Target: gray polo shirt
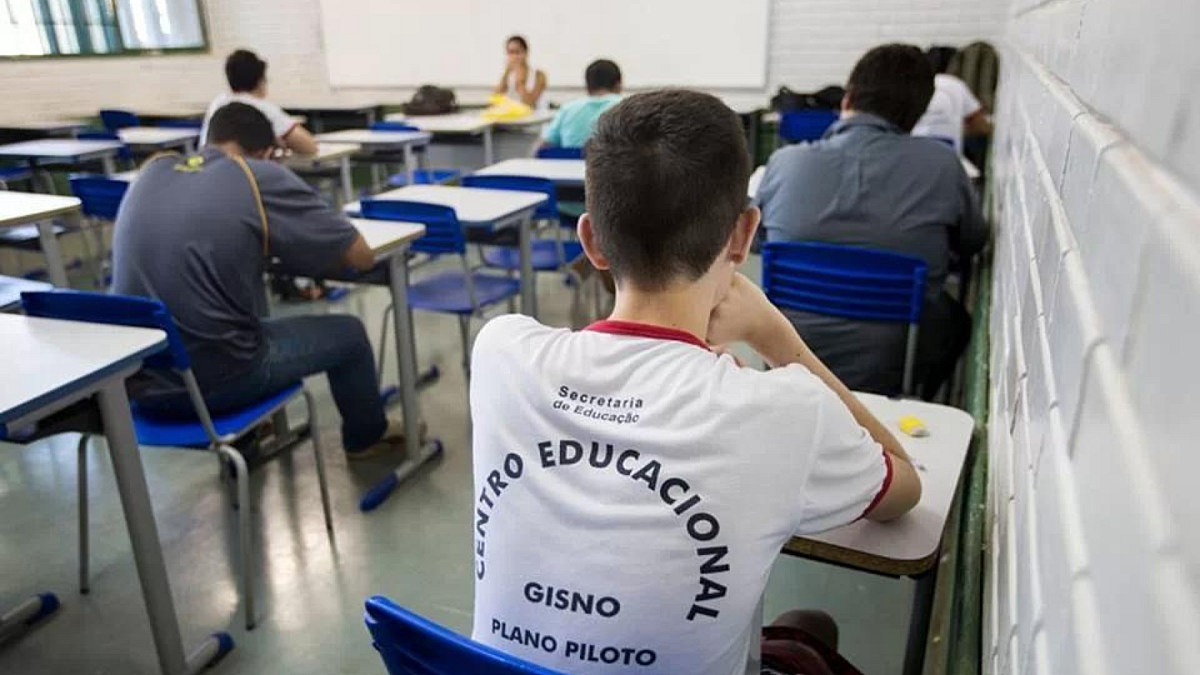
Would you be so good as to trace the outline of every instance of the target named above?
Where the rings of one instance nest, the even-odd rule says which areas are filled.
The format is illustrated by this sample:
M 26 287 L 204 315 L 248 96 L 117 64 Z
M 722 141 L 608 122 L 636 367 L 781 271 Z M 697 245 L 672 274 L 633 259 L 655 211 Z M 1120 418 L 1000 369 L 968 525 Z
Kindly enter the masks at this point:
M 837 122 L 820 141 L 783 148 L 772 154 L 755 200 L 762 209 L 767 241 L 814 241 L 864 247 L 911 255 L 924 259 L 929 268 L 922 342 L 928 341 L 934 350 L 940 341 L 938 318 L 947 314 L 934 304 L 948 301 L 941 297 L 951 250 L 965 257 L 979 250 L 988 240 L 988 230 L 970 182 L 954 149 L 938 140 L 910 136 L 880 117 L 860 112 Z M 814 352 L 851 388 L 886 392 L 898 389 L 902 372 L 906 328 L 898 324 L 853 320 L 787 310 L 787 314 Z
M 245 160 L 257 182 L 269 229 L 267 252 L 259 212 L 249 179 L 239 165 L 216 147 L 192 157 L 164 156 L 147 162 L 126 194 L 116 221 L 113 245 L 114 293 L 158 298 L 168 307 L 178 325 L 201 384 L 206 387 L 236 378 L 256 365 L 264 350 L 260 319 L 266 313 L 263 277 L 268 255 L 292 272 L 317 276 L 338 270 L 344 253 L 357 237 L 357 231 L 342 215 L 328 206 L 317 193 L 287 168 L 271 161 Z M 171 387 L 151 388 L 159 394 Z
M 929 267 L 928 296 L 937 296 L 946 276 L 950 249 L 967 256 L 981 249 L 989 233 L 972 187 L 953 148 L 936 140 L 910 136 L 878 116 L 859 112 L 836 123 L 821 141 L 782 148 L 771 156 L 755 200 L 762 209 L 768 241 L 813 241 L 859 246 L 912 255 L 924 259 Z

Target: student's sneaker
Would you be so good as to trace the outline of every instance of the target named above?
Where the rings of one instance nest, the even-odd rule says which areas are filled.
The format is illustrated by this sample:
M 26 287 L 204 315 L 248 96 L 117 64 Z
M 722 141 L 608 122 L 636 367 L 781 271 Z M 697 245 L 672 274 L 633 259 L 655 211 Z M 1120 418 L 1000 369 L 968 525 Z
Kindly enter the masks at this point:
M 405 432 L 402 420 L 389 419 L 387 427 L 382 437 L 378 441 L 364 449 L 354 452 L 346 451 L 347 458 L 351 460 L 359 460 L 393 454 L 405 454 Z M 424 439 L 428 425 L 421 419 L 419 426 L 419 438 Z

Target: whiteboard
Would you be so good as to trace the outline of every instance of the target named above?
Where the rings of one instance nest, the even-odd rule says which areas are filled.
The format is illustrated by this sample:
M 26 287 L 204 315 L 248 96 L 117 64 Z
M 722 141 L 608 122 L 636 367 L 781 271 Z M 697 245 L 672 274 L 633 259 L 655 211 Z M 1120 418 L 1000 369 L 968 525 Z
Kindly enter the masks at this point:
M 530 64 L 546 72 L 549 87 L 582 87 L 584 69 L 595 58 L 611 58 L 621 66 L 627 86 L 635 88 L 669 86 L 763 88 L 766 80 L 768 0 L 320 0 L 324 46 L 331 86 L 371 88 L 406 87 L 430 84 L 452 87 L 493 87 L 499 80 L 505 64 L 504 41 L 508 35 L 521 34 L 530 41 Z

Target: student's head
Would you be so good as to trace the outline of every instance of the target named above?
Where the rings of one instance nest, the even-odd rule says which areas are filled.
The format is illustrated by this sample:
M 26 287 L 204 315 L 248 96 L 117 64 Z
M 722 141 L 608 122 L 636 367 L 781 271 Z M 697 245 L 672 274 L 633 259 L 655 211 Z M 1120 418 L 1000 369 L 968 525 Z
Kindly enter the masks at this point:
M 528 43 L 524 37 L 520 35 L 513 35 L 506 40 L 505 45 L 507 58 L 509 65 L 514 65 L 526 62 L 528 56 L 529 48 Z
M 619 289 L 656 292 L 704 282 L 710 285 L 715 295 L 727 289 L 738 264 L 745 259 L 759 221 L 759 210 L 748 205 L 747 188 L 751 165 L 741 120 L 724 102 L 710 95 L 686 90 L 663 90 L 633 95 L 602 114 L 586 147 L 586 214 L 580 218 L 579 232 L 588 256 L 599 269 L 610 269 Z M 714 295 L 713 304 L 722 298 Z
M 267 64 L 254 53 L 248 50 L 240 49 L 230 54 L 227 58 L 225 65 L 225 70 L 229 86 L 233 92 L 238 93 L 244 92 L 265 95 Z
M 874 114 L 894 124 L 905 132 L 910 132 L 925 111 L 934 92 L 934 73 L 925 54 L 918 47 L 902 44 L 888 44 L 871 49 L 856 64 L 847 83 L 843 110 Z
M 945 46 L 935 45 L 928 48 L 925 53 L 935 74 L 943 74 L 947 72 L 952 61 L 958 50 L 952 46 Z
M 589 94 L 608 93 L 619 93 L 622 85 L 622 74 L 616 63 L 607 59 L 601 59 L 591 62 L 585 72 L 585 82 Z
M 256 107 L 234 101 L 218 109 L 210 121 L 207 141 L 208 145 L 220 147 L 228 153 L 242 155 L 260 159 L 270 156 L 276 142 L 274 131 L 268 119 Z

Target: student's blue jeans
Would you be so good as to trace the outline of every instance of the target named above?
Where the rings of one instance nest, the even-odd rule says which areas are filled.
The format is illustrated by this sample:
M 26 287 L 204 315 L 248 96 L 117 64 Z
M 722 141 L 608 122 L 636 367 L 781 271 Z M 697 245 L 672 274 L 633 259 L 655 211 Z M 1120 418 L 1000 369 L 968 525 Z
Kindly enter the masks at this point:
M 266 319 L 262 321 L 265 346 L 265 354 L 251 370 L 216 387 L 205 387 L 204 396 L 210 411 L 215 414 L 243 407 L 272 394 L 308 376 L 326 372 L 334 400 L 342 419 L 342 441 L 347 453 L 363 450 L 381 438 L 388 424 L 379 394 L 373 351 L 361 321 L 357 317 L 342 315 L 315 315 Z M 191 404 L 186 398 L 173 396 L 168 399 L 138 402 L 152 414 L 192 414 Z

